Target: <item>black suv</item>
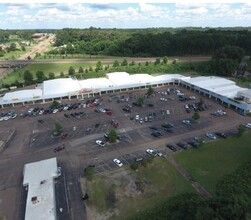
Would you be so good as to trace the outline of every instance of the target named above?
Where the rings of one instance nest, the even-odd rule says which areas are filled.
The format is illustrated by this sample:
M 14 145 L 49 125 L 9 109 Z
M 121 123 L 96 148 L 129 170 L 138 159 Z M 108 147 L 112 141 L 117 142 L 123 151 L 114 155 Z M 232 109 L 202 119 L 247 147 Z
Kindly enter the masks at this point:
M 185 142 L 181 141 L 177 143 L 176 142 L 177 146 L 178 146 L 185 150 L 186 149 L 188 148 L 188 144 Z
M 175 152 L 177 151 L 176 147 L 172 144 L 168 144 L 165 146 Z

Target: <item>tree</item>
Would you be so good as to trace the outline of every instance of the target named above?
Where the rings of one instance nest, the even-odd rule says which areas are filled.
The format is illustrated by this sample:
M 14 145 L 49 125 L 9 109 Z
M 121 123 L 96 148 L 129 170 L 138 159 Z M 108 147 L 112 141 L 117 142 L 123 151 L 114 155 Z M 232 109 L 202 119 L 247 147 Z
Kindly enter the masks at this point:
M 98 61 L 96 64 L 96 69 L 99 70 L 97 71 L 102 70 L 102 65 L 101 61 Z
M 242 136 L 246 129 L 246 127 L 245 126 L 241 124 L 242 125 L 239 125 L 237 129 L 238 131 L 237 136 L 240 137 Z
M 60 73 L 60 77 L 64 77 L 64 72 L 62 70 Z
M 68 72 L 69 75 L 74 75 L 75 73 L 75 69 L 71 66 L 70 65 Z
M 198 108 L 202 108 L 204 104 L 204 100 L 201 98 L 199 98 L 198 107 Z
M 61 104 L 57 101 L 55 99 L 52 103 L 52 108 L 58 108 L 60 105 Z
M 40 82 L 44 81 L 46 78 L 43 71 L 37 71 L 36 74 L 37 80 Z
M 200 117 L 200 116 L 198 112 L 195 112 L 192 117 L 195 121 L 198 121 Z
M 16 51 L 16 44 L 15 43 L 11 43 L 9 48 L 8 49 L 9 53 L 11 51 Z
M 87 167 L 85 170 L 86 177 L 88 181 L 92 181 L 93 180 L 94 172 L 94 168 L 92 167 Z
M 63 128 L 61 124 L 57 123 L 54 124 L 53 136 L 60 136 L 62 134 L 63 130 Z
M 148 98 L 150 96 L 154 93 L 154 89 L 150 86 L 148 89 L 147 94 Z
M 53 72 L 49 72 L 49 79 L 55 79 L 55 74 Z
M 137 101 L 138 104 L 141 108 L 144 104 L 144 97 L 139 97 Z
M 119 65 L 119 64 L 118 60 L 115 60 L 113 64 L 113 67 L 118 67 Z
M 121 64 L 121 66 L 128 66 L 128 62 L 127 59 L 124 59 Z
M 93 69 L 91 65 L 89 68 L 89 71 L 93 71 Z
M 32 74 L 29 70 L 25 70 L 24 73 L 24 79 L 26 83 L 32 83 L 33 79 L 33 75 Z
M 26 51 L 26 49 L 24 45 L 22 45 L 21 48 L 22 51 Z
M 115 130 L 116 129 L 111 129 L 108 135 L 108 138 L 111 143 L 113 143 L 117 141 L 118 136 Z
M 154 65 L 156 65 L 160 64 L 160 58 L 156 58 L 155 63 L 154 61 Z
M 83 67 L 80 67 L 78 73 L 83 73 L 84 72 Z
M 133 61 L 128 65 L 130 66 L 134 66 L 135 64 L 135 62 Z
M 163 58 L 163 64 L 167 64 L 168 60 L 166 56 Z

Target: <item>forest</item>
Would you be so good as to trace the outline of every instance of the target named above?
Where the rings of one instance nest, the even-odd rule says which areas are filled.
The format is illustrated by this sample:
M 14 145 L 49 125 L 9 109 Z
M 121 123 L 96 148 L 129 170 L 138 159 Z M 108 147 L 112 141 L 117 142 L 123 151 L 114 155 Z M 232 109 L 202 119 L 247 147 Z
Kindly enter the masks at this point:
M 73 54 L 79 53 L 108 55 L 115 56 L 137 57 L 158 56 L 173 56 L 196 55 L 211 55 L 216 50 L 226 46 L 236 46 L 242 48 L 246 56 L 251 54 L 251 32 L 248 30 L 230 29 L 232 30 L 218 29 L 191 29 L 174 29 L 168 30 L 159 28 L 145 29 L 125 29 L 127 30 L 115 29 L 106 30 L 91 28 L 89 29 L 63 29 L 58 31 L 55 46 L 67 45 L 66 47 L 59 50 L 56 49 L 51 51 L 52 54 L 62 53 Z

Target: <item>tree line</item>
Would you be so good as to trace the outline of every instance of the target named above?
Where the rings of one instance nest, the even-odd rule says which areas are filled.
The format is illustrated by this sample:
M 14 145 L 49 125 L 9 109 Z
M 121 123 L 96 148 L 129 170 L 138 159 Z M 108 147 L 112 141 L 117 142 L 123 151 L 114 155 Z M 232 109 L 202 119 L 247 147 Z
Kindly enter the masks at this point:
M 55 54 L 74 54 L 83 53 L 97 55 L 97 54 L 117 56 L 141 57 L 154 56 L 173 56 L 196 55 L 212 55 L 216 50 L 226 46 L 234 46 L 242 48 L 247 56 L 251 54 L 251 32 L 247 29 L 233 29 L 229 30 L 215 29 L 197 29 L 193 30 L 187 29 L 175 29 L 171 30 L 161 29 L 128 29 L 124 30 L 114 29 L 63 29 L 57 32 L 55 46 L 60 46 L 65 45 L 65 47 L 60 49 L 61 50 L 55 49 L 49 52 Z

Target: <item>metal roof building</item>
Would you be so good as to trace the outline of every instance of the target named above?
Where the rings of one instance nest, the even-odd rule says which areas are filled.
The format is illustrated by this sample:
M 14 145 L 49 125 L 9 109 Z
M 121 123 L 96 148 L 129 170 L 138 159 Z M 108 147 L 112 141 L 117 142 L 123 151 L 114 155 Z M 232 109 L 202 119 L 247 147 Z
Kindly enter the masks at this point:
M 41 87 L 31 90 L 26 90 L 6 93 L 3 97 L 0 97 L 0 106 L 3 107 L 6 105 L 13 105 L 19 103 L 23 104 L 30 103 L 52 101 L 50 100 L 67 98 L 68 99 L 75 98 L 82 99 L 86 97 L 116 92 L 138 89 L 143 89 L 152 86 L 161 86 L 176 83 L 208 96 L 210 98 L 214 98 L 223 104 L 239 111 L 250 112 L 251 108 L 250 104 L 251 100 L 250 95 L 250 89 L 242 88 L 236 85 L 236 83 L 230 80 L 224 78 L 213 76 L 207 76 L 191 77 L 178 74 L 162 74 L 155 76 L 147 74 L 129 74 L 125 72 L 115 72 L 113 73 L 107 73 L 105 77 L 80 80 L 73 78 L 64 78 L 44 81 Z
M 251 110 L 250 97 L 248 98 L 249 95 L 251 95 L 251 90 L 249 89 L 240 87 L 236 85 L 236 83 L 230 80 L 224 78 L 213 76 L 205 77 L 207 76 L 200 76 L 200 77 L 181 79 L 179 82 L 181 85 L 198 92 L 201 93 L 210 98 L 214 98 L 216 101 L 220 101 L 223 105 L 230 107 L 240 112 L 250 112 Z
M 24 169 L 23 187 L 27 187 L 28 192 L 27 197 L 25 215 L 25 220 L 56 220 L 56 207 L 54 185 L 54 178 L 58 177 L 57 170 L 57 161 L 55 157 L 50 159 L 44 160 L 32 163 L 25 164 Z
M 173 83 L 174 79 L 187 78 L 183 76 L 178 74 L 168 74 L 164 75 L 154 76 L 147 74 L 133 74 L 131 75 L 125 72 L 106 73 L 106 77 L 80 80 L 73 78 L 64 78 L 49 80 L 43 82 L 42 86 L 32 90 L 23 90 L 15 92 L 10 92 L 6 93 L 3 97 L 0 97 L 0 104 L 2 107 L 6 105 L 13 105 L 18 103 L 25 104 L 30 102 L 34 103 L 38 101 L 43 101 L 44 102 L 48 100 L 55 99 L 67 98 L 71 99 L 72 97 L 83 98 L 86 94 L 87 96 L 91 95 L 104 93 L 108 92 L 112 92 L 136 88 L 144 88 L 147 86 L 154 86 L 163 85 L 167 83 Z

